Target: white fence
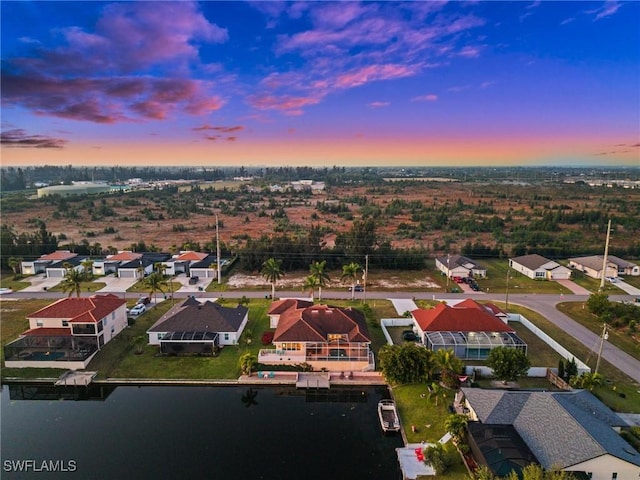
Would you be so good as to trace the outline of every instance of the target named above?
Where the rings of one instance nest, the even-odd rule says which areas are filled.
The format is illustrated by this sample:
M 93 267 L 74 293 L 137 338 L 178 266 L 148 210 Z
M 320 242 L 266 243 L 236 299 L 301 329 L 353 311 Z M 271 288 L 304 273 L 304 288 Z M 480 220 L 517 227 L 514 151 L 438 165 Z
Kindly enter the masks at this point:
M 407 317 L 402 318 L 387 318 L 381 319 L 381 327 L 386 340 L 389 345 L 393 345 L 393 341 L 390 336 L 388 332 L 387 327 L 408 326 L 413 326 L 414 322 L 413 318 Z

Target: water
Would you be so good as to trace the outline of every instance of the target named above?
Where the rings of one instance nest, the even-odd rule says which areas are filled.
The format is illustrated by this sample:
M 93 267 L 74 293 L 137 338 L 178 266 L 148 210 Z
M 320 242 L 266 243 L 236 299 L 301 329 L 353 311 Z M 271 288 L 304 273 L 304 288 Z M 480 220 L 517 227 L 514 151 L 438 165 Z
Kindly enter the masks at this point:
M 383 436 L 377 417 L 376 407 L 379 400 L 388 396 L 385 388 L 332 389 L 328 391 L 298 391 L 292 388 L 198 387 L 162 387 L 72 388 L 65 391 L 65 400 L 60 400 L 60 389 L 4 386 L 1 393 L 1 450 L 3 479 L 33 478 L 119 479 L 258 479 L 268 480 L 385 479 L 393 480 L 401 477 L 394 449 L 402 445 L 400 436 Z M 35 460 L 29 473 L 15 471 L 18 460 Z M 76 470 L 72 472 L 33 472 L 34 468 L 42 469 L 42 461 L 50 462 L 44 468 Z M 78 393 L 84 401 L 74 401 Z M 18 400 L 22 398 L 41 398 L 37 400 Z

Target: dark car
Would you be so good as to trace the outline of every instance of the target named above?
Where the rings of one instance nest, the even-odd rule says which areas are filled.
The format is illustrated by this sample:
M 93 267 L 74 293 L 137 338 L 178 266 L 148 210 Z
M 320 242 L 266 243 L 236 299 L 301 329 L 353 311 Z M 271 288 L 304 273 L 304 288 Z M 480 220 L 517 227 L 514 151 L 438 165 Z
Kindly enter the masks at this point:
M 418 339 L 417 335 L 411 330 L 406 330 L 402 332 L 402 338 L 406 341 L 414 341 Z
M 361 292 L 365 289 L 364 288 L 362 285 L 358 284 L 354 286 L 350 286 L 348 290 L 350 291 Z
M 190 276 L 189 283 L 190 285 L 194 285 L 198 283 L 199 279 L 199 277 L 197 276 L 192 276 L 191 278 Z
M 147 304 L 151 303 L 151 301 L 150 297 L 141 297 L 143 298 L 139 298 L 136 303 L 139 304 L 149 305 Z

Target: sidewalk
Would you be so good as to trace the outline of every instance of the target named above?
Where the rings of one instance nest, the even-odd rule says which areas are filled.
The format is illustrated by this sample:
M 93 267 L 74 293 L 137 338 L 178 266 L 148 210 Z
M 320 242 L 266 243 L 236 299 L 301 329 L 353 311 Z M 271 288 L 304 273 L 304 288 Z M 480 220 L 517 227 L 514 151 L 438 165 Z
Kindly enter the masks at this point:
M 389 299 L 392 303 L 398 314 L 398 315 L 403 316 L 405 312 L 409 311 L 410 312 L 418 308 L 414 301 L 410 299 Z

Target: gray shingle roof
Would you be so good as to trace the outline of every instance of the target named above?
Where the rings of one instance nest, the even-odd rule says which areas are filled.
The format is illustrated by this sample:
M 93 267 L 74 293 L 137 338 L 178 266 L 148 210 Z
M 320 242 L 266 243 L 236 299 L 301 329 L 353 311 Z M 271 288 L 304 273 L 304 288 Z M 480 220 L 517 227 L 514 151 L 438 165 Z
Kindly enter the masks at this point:
M 225 332 L 237 332 L 248 311 L 246 307 L 240 305 L 234 308 L 226 307 L 214 302 L 207 301 L 202 303 L 193 298 L 188 298 L 181 304 L 173 308 L 159 319 L 147 332 L 172 332 L 181 331 L 214 332 L 218 333 Z
M 548 263 L 552 261 L 537 254 L 531 254 L 527 255 L 513 258 L 511 260 L 517 263 L 526 267 L 531 270 L 535 270 Z
M 472 389 L 463 389 L 465 396 L 481 422 L 491 424 L 512 424 L 538 459 L 544 468 L 560 467 L 565 468 L 608 453 L 613 456 L 640 466 L 640 454 L 634 452 L 633 448 L 616 433 L 613 427 L 625 424 L 618 416 L 587 391 L 576 390 L 565 392 L 524 392 Z

